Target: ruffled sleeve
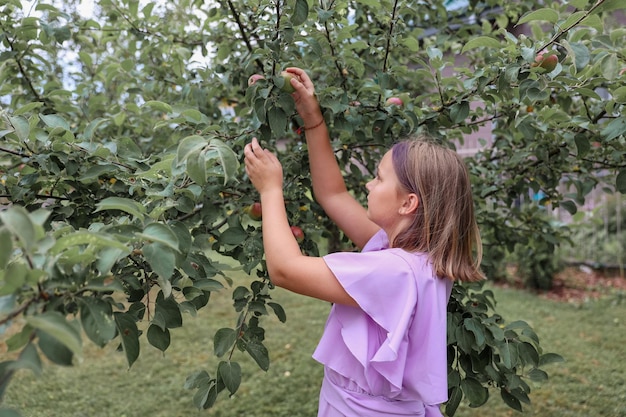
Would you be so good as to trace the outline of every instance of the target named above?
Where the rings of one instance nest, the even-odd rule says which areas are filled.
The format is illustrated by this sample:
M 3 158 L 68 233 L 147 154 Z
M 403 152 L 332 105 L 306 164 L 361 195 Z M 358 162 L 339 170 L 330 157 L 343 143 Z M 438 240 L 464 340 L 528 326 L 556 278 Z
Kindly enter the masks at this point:
M 445 325 L 447 296 L 445 283 L 441 288 L 437 281 L 443 281 L 434 276 L 426 255 L 408 253 L 400 249 L 386 249 L 385 235 L 376 234 L 361 253 L 336 253 L 325 256 L 324 260 L 343 287 L 358 304 L 360 308 L 339 305 L 335 305 L 327 323 L 327 328 L 313 357 L 337 372 L 356 381 L 361 387 L 374 395 L 383 395 L 389 398 L 402 397 L 402 391 L 408 386 L 420 392 L 420 386 L 435 382 L 436 387 L 424 388 L 437 390 L 437 396 L 424 392 L 417 393 L 427 403 L 431 396 L 435 401 L 447 396 L 445 348 Z M 444 357 L 433 371 L 433 364 L 419 364 L 428 360 L 432 349 L 442 349 Z M 417 371 L 415 363 L 426 368 L 426 375 L 412 375 Z M 433 312 L 433 303 L 427 300 L 434 296 L 436 305 L 442 303 Z M 412 379 L 426 378 L 423 384 Z M 431 337 L 443 342 L 433 344 Z M 421 314 L 420 320 L 415 320 L 416 314 Z M 438 296 L 433 291 L 443 293 Z M 431 380 L 436 373 L 436 381 Z M 338 343 L 339 337 L 343 344 Z

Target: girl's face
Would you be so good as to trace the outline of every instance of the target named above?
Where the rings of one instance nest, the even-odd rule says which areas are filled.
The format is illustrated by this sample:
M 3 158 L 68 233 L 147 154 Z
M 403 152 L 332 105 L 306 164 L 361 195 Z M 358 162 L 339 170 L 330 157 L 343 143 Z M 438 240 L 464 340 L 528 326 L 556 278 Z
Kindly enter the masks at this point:
M 378 166 L 376 177 L 367 183 L 366 187 L 368 191 L 368 217 L 375 223 L 386 231 L 388 235 L 396 230 L 401 217 L 400 210 L 408 194 L 401 186 L 392 164 L 392 151 L 388 151 L 383 157 Z

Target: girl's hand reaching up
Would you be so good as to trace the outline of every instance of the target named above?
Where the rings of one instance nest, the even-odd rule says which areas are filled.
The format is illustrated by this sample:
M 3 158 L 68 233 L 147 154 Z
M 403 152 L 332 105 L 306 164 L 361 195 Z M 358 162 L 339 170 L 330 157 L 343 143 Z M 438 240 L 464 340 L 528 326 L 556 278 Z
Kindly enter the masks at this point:
M 262 194 L 268 191 L 276 190 L 282 194 L 282 189 L 283 175 L 282 166 L 276 156 L 268 150 L 261 147 L 256 137 L 252 141 L 244 147 L 245 163 L 245 170 L 252 183 L 260 194 Z
M 305 71 L 296 67 L 290 67 L 285 69 L 285 71 L 295 76 L 291 79 L 291 85 L 294 87 L 295 91 L 292 95 L 294 99 L 297 112 L 303 120 L 305 128 L 310 128 L 313 126 L 318 125 L 323 119 L 315 93 L 314 86 L 311 79 Z

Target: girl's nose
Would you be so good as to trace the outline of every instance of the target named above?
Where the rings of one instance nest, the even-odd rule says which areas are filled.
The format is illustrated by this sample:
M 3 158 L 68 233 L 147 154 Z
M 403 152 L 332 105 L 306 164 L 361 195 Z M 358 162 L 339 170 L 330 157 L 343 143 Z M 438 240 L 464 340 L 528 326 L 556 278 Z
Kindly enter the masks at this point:
M 367 182 L 365 186 L 368 191 L 370 191 L 371 185 L 373 181 L 374 180 L 371 180 Z

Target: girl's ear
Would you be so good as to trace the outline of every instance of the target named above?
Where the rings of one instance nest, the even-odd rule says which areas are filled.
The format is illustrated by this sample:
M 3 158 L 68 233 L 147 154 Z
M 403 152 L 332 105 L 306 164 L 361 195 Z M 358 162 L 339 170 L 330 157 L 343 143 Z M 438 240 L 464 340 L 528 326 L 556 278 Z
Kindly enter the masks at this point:
M 400 209 L 400 214 L 411 214 L 415 213 L 419 205 L 419 200 L 418 196 L 414 193 L 408 193 L 406 196 Z

